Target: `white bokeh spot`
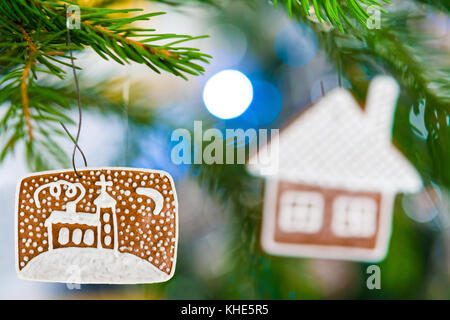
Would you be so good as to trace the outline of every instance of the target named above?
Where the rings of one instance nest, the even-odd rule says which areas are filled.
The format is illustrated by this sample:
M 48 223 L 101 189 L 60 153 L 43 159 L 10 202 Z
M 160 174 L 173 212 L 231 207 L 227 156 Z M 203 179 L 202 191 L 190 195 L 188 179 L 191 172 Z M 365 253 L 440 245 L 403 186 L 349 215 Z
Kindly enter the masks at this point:
M 222 119 L 229 119 L 234 118 L 242 114 L 249 106 L 253 98 L 253 88 L 249 79 L 242 73 L 236 70 L 223 70 L 210 78 L 205 85 L 203 93 L 203 99 L 207 109 L 213 115 Z

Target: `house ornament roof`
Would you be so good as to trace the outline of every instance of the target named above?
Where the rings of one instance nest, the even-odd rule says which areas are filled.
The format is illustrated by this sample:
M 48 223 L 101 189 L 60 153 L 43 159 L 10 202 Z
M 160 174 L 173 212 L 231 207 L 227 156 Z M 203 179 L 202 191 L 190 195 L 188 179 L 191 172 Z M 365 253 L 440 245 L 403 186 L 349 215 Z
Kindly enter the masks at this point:
M 350 92 L 342 88 L 334 89 L 322 98 L 314 105 L 303 112 L 289 124 L 286 128 L 281 130 L 279 137 L 279 165 L 276 177 L 288 181 L 332 188 L 344 188 L 349 190 L 391 192 L 417 192 L 422 186 L 421 178 L 416 170 L 400 151 L 392 143 L 391 139 L 393 117 L 397 99 L 399 94 L 399 87 L 393 78 L 385 76 L 378 76 L 372 81 L 367 98 L 365 110 L 360 107 Z M 252 173 L 260 172 L 257 167 L 247 166 Z

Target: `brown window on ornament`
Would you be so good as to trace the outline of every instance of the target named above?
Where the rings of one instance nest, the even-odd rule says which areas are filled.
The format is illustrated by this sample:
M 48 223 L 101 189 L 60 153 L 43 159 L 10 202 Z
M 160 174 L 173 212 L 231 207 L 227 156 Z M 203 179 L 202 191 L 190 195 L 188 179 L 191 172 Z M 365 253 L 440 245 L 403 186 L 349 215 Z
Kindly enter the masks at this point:
M 316 192 L 296 191 L 287 191 L 282 194 L 280 204 L 279 227 L 284 232 L 294 232 L 309 233 L 311 234 L 319 232 L 323 224 L 324 209 L 325 203 L 324 199 L 321 193 Z
M 333 206 L 333 214 L 331 226 L 334 234 L 339 237 L 355 237 L 370 238 L 375 234 L 377 222 L 377 204 L 374 199 L 367 197 L 338 196 L 334 199 Z

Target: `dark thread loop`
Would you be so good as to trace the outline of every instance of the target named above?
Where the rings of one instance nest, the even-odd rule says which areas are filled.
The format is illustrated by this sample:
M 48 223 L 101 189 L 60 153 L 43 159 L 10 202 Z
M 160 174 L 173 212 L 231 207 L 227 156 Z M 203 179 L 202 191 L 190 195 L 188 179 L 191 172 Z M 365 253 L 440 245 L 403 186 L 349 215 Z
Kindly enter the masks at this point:
M 321 79 L 320 83 L 321 93 L 322 97 L 325 96 L 325 92 L 323 82 Z
M 78 178 L 82 178 L 78 172 L 76 168 L 75 157 L 77 148 L 82 156 L 84 163 L 86 167 L 88 166 L 86 158 L 84 153 L 78 144 L 78 142 L 81 130 L 82 122 L 82 111 L 81 98 L 78 79 L 77 77 L 76 68 L 74 62 L 71 46 L 71 41 L 70 30 L 66 23 L 67 33 L 67 44 L 69 48 L 70 57 L 74 78 L 76 88 L 79 118 L 78 125 L 77 134 L 74 139 L 64 124 L 60 122 L 61 125 L 65 131 L 71 139 L 74 144 L 74 147 L 72 155 L 72 164 L 74 171 Z M 68 12 L 67 11 L 67 4 L 65 4 L 66 18 L 67 19 Z

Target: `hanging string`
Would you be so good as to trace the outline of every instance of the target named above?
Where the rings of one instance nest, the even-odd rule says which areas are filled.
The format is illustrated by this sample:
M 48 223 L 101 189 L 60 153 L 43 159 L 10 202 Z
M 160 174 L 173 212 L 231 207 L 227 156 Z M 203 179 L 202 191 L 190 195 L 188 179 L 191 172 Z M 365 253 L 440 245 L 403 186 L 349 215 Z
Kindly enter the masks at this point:
M 128 156 L 129 134 L 129 114 L 128 114 L 130 90 L 131 76 L 131 66 L 127 66 L 126 69 L 126 78 L 122 89 L 123 109 L 123 117 L 125 120 L 125 139 L 124 144 L 125 142 L 124 149 L 124 165 L 128 167 Z
M 79 117 L 77 133 L 76 137 L 74 139 L 72 136 L 64 124 L 65 123 L 59 122 L 65 131 L 74 143 L 74 147 L 72 155 L 72 165 L 75 173 L 77 177 L 81 178 L 81 176 L 76 169 L 75 156 L 77 148 L 83 159 L 85 166 L 88 166 L 86 158 L 84 153 L 78 144 L 79 139 L 81 130 L 82 122 L 82 114 L 81 97 L 77 75 L 75 66 L 71 46 L 71 42 L 70 29 L 67 25 L 67 46 L 69 47 L 69 51 L 72 68 L 75 84 L 77 96 L 78 109 Z M 68 15 L 67 8 L 67 4 L 65 4 L 66 15 Z M 66 16 L 66 20 L 68 17 Z
M 342 59 L 341 55 L 338 55 L 338 83 L 340 88 L 342 88 Z
M 323 81 L 322 79 L 320 82 L 321 93 L 322 97 L 325 96 L 325 93 Z

